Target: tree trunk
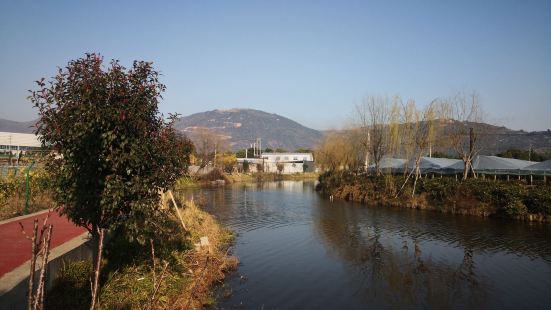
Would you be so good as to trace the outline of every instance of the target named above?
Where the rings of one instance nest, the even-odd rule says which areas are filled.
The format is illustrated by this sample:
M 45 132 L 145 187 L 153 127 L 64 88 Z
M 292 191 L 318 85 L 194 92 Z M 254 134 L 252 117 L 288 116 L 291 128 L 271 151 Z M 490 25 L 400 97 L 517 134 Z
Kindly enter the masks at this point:
M 420 163 L 421 157 L 418 157 L 415 162 L 415 176 L 412 193 L 412 197 L 416 196 L 415 195 L 417 180 L 419 179 L 420 171 Z
M 38 230 L 38 220 L 34 220 L 33 227 L 33 234 L 31 238 L 31 245 L 32 243 L 31 254 L 32 256 L 30 261 L 31 265 L 28 284 L 28 297 L 27 295 L 28 310 L 31 310 L 33 305 L 33 291 L 34 277 L 37 255 L 36 242 Z
M 90 309 L 93 310 L 96 308 L 98 290 L 100 273 L 103 248 L 103 244 L 105 231 L 103 228 L 99 228 L 99 238 L 98 242 L 97 253 L 95 264 L 95 271 L 94 280 L 92 288 L 92 297 Z
M 40 272 L 39 280 L 34 302 L 33 310 L 43 309 L 44 301 L 45 280 L 48 261 L 48 257 L 50 252 L 50 245 L 53 225 L 49 224 L 47 232 L 46 230 L 46 235 L 42 237 L 42 246 L 41 250 L 42 254 L 42 262 Z
M 471 169 L 471 159 L 469 158 L 465 159 L 464 160 L 464 165 L 463 180 L 465 180 L 467 179 L 469 174 L 469 170 Z

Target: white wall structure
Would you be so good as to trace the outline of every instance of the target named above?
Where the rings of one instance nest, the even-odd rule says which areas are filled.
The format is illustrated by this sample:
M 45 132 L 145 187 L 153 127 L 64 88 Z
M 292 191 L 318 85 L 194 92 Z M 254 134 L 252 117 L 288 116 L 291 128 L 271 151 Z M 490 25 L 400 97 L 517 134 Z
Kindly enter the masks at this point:
M 16 153 L 19 151 L 36 150 L 40 149 L 41 143 L 38 138 L 35 134 L 18 133 L 4 132 L 0 132 L 0 152 L 5 153 L 11 152 Z
M 314 161 L 312 153 L 263 153 L 260 157 L 252 158 L 238 158 L 237 160 L 240 167 L 242 167 L 244 161 L 249 162 L 249 172 L 257 172 L 257 167 L 262 167 L 264 172 L 288 174 L 308 172 L 315 171 Z

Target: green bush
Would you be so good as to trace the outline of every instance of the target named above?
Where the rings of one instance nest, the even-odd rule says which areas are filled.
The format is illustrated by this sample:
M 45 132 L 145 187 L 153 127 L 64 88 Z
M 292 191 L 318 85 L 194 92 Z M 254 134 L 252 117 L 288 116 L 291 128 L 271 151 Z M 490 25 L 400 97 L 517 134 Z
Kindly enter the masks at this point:
M 512 217 L 525 216 L 528 212 L 528 211 L 527 207 L 517 198 L 507 201 L 503 207 L 503 211 L 507 216 Z
M 540 213 L 546 215 L 551 215 L 551 190 L 547 187 L 537 187 L 528 191 L 528 194 L 523 197 L 523 202 L 528 209 L 530 213 Z

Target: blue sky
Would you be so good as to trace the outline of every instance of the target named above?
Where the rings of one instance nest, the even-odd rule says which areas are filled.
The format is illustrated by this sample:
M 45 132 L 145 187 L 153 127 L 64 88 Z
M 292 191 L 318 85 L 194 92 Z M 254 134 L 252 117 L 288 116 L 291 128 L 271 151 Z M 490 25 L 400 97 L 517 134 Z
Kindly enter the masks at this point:
M 351 116 L 355 105 L 368 95 L 399 95 L 424 104 L 436 97 L 452 96 L 457 91 L 478 91 L 489 122 L 517 129 L 540 130 L 551 128 L 551 1 L 213 1 L 177 2 L 155 1 L 4 1 L 0 5 L 0 118 L 27 120 L 35 118 L 36 113 L 26 99 L 27 93 L 37 78 L 54 76 L 56 68 L 88 52 L 100 52 L 107 59 L 116 58 L 129 66 L 134 59 L 153 61 L 167 87 L 161 107 L 162 113 L 177 112 L 183 115 L 220 108 L 252 108 L 280 114 L 317 129 L 340 128 Z

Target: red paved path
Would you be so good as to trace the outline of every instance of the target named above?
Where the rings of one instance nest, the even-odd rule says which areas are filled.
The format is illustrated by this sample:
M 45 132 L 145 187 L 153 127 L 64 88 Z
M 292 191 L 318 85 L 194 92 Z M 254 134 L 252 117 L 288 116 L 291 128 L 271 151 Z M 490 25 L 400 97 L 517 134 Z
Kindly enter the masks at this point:
M 39 214 L 19 220 L 15 220 L 4 224 L 0 224 L 0 277 L 31 259 L 31 241 L 26 239 L 21 230 L 19 222 L 23 224 L 25 230 L 28 235 L 32 235 L 33 223 L 34 219 L 39 219 L 38 225 L 39 231 L 42 225 L 43 219 L 47 216 L 47 212 Z M 61 216 L 57 213 L 52 211 L 47 223 L 53 225 L 51 244 L 50 248 L 52 249 L 84 233 L 86 229 L 76 226 L 66 218 Z

